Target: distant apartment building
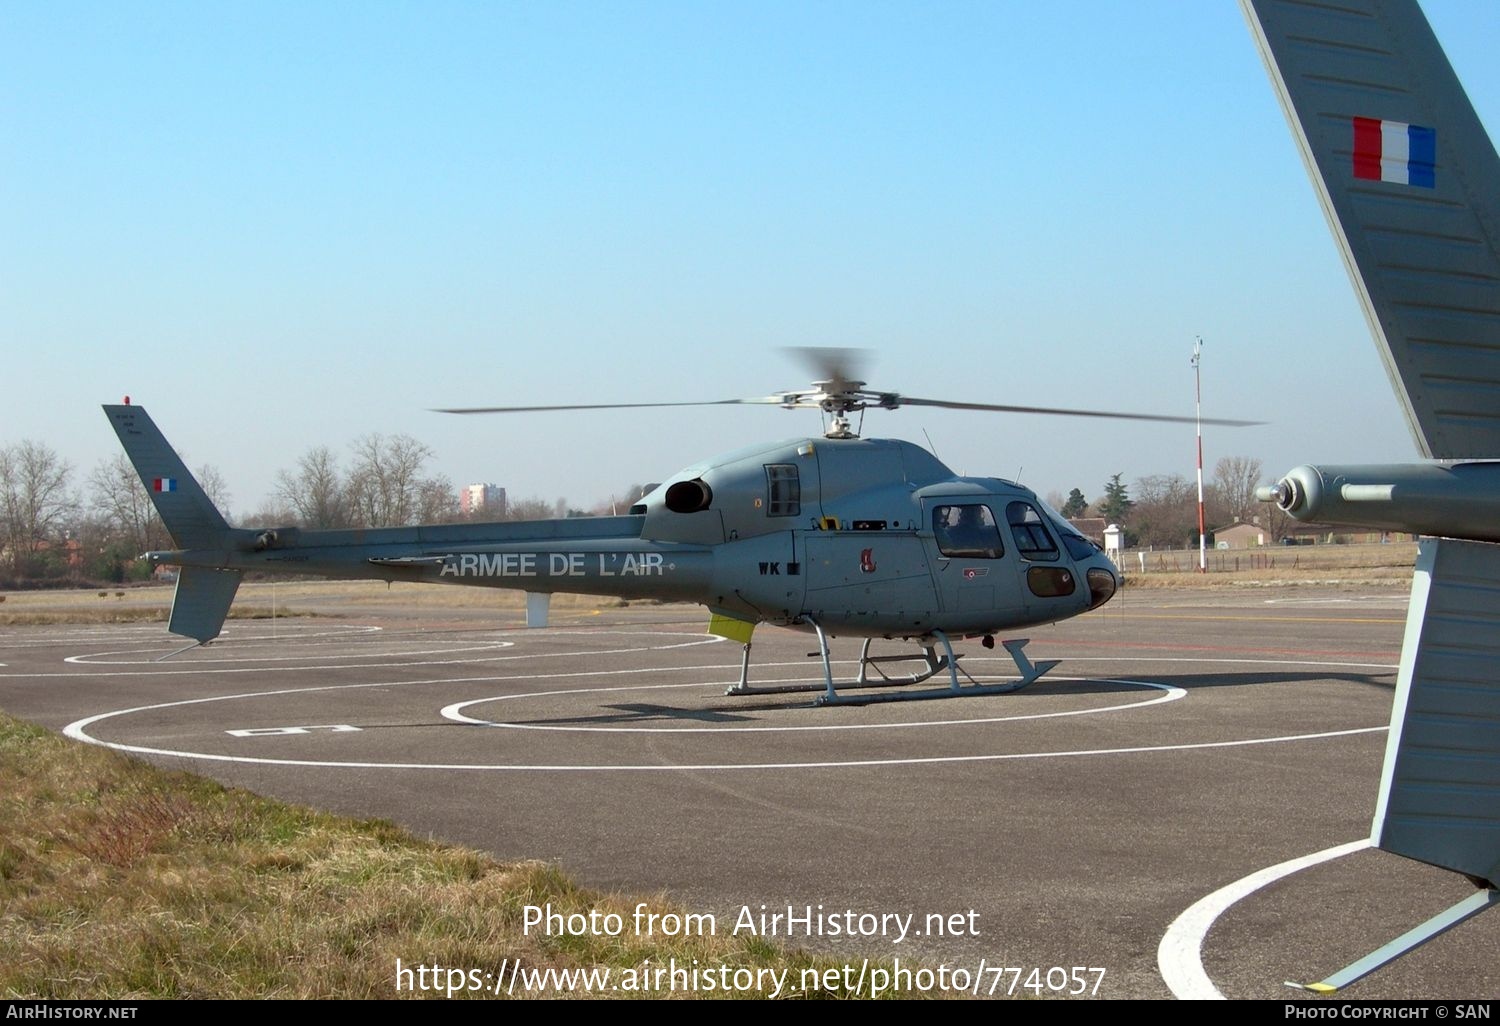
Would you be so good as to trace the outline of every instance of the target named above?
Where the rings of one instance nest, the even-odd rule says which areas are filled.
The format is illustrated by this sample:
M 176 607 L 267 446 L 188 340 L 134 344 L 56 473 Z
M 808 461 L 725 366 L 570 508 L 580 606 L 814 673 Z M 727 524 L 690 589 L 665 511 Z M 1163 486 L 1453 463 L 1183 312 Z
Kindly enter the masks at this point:
M 497 517 L 503 516 L 506 508 L 506 490 L 491 483 L 475 483 L 466 486 L 460 490 L 459 500 L 461 512 L 466 518 L 482 514 Z

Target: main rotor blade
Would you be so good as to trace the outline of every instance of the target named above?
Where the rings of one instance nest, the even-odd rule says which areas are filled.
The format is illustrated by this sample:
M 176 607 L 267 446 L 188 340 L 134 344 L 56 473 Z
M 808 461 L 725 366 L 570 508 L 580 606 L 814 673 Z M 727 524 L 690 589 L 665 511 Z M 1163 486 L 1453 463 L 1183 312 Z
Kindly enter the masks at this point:
M 1124 412 L 973 403 L 919 398 L 902 395 L 894 395 L 895 405 L 914 405 L 969 410 L 1090 417 L 1175 423 L 1197 423 L 1201 421 L 1194 417 L 1159 415 Z M 1211 418 L 1203 418 L 1200 423 L 1218 426 L 1258 426 L 1266 422 Z
M 760 404 L 780 405 L 783 401 L 782 397 L 770 396 L 769 397 L 688 402 L 624 403 L 489 407 L 469 408 L 441 408 L 430 411 L 451 414 L 480 414 L 618 409 Z

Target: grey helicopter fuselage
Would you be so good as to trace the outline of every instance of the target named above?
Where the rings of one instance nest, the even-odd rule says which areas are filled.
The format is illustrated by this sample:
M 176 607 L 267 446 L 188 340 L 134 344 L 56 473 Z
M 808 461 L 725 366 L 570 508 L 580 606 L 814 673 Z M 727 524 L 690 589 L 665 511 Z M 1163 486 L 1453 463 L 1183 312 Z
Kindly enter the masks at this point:
M 890 439 L 804 438 L 739 450 L 690 466 L 660 485 L 623 516 L 355 530 L 233 529 L 214 535 L 215 545 L 148 554 L 156 562 L 192 566 L 500 587 L 541 594 L 563 592 L 697 602 L 708 607 L 717 619 L 809 628 L 814 622 L 830 635 L 903 638 L 976 636 L 1065 619 L 1107 602 L 1118 586 L 1117 571 L 1104 554 L 1025 488 L 1001 479 L 960 477 L 916 444 Z

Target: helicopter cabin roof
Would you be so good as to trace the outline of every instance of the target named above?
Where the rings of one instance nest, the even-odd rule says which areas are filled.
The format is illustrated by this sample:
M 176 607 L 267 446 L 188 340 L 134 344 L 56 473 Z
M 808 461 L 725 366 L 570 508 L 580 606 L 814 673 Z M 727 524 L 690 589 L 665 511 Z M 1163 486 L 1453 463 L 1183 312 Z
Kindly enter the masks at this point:
M 1005 494 L 1030 495 L 1029 490 L 1007 480 L 996 478 L 952 477 L 919 489 L 916 494 L 920 497 Z
M 901 439 L 865 438 L 836 439 L 802 437 L 749 446 L 716 455 L 680 470 L 673 478 L 690 478 L 711 470 L 743 462 L 780 462 L 802 457 L 816 456 L 824 467 L 831 460 L 873 460 L 879 463 L 883 455 L 906 481 L 917 486 L 954 478 L 954 472 L 930 453 L 916 444 Z

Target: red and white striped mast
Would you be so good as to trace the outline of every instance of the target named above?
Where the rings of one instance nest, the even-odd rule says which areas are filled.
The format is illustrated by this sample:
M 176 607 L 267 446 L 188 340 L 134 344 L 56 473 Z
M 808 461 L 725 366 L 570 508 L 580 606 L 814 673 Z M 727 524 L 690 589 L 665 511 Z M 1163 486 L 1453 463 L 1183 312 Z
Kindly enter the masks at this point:
M 1206 532 L 1204 506 L 1202 428 L 1201 415 L 1201 357 L 1202 341 L 1200 336 L 1196 339 L 1191 360 L 1195 375 L 1195 395 L 1197 430 L 1197 475 L 1199 546 L 1200 550 L 1199 573 L 1206 572 Z

